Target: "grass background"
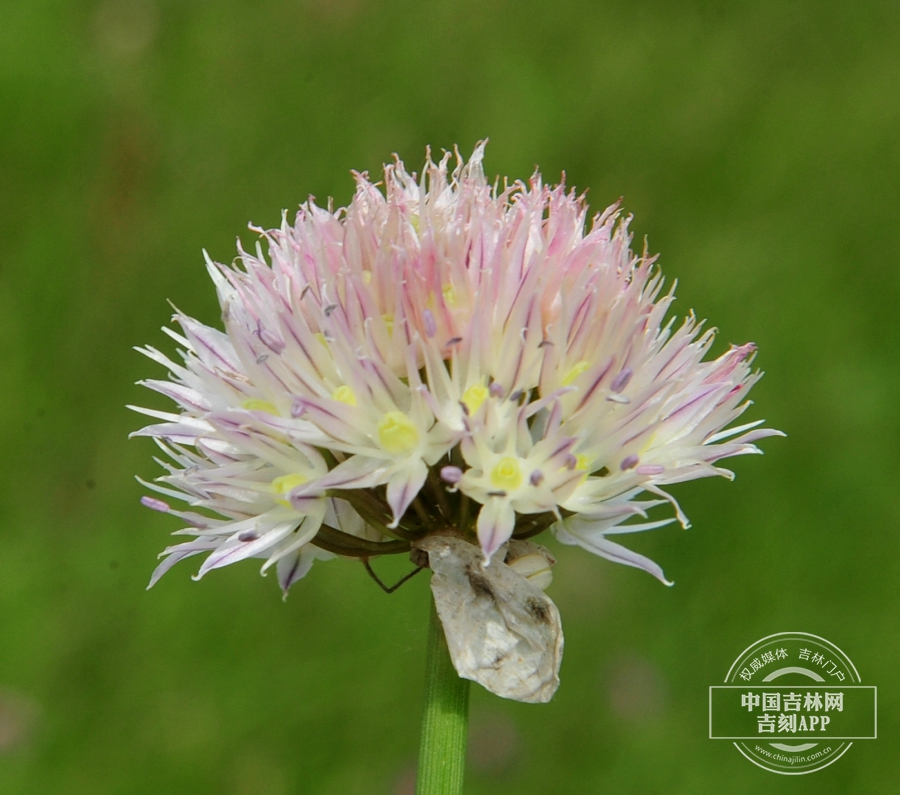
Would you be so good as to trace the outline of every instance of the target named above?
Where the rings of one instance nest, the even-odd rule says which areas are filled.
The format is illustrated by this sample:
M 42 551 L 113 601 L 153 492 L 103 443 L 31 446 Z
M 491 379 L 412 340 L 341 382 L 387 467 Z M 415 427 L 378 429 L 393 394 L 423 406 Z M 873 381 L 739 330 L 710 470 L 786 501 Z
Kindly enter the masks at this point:
M 145 342 L 173 349 L 159 329 L 171 314 L 165 299 L 212 324 L 218 312 L 199 251 L 229 262 L 248 221 L 270 227 L 310 194 L 344 203 L 352 196 L 351 168 L 377 172 L 393 151 L 418 168 L 428 143 L 437 149 L 489 137 L 486 171 L 524 179 L 538 163 L 549 182 L 563 171 L 598 210 L 621 197 L 670 279 L 679 279 L 677 310 L 711 318 L 725 344 L 756 340 L 764 377 L 751 413 L 790 434 L 763 442 L 767 457 L 736 460 L 737 483 L 699 481 L 676 490 L 695 527 L 634 539 L 678 584 L 668 590 L 643 573 L 563 548 L 551 595 L 560 607 L 567 637 L 561 690 L 548 706 L 525 706 L 474 692 L 467 793 L 532 793 L 894 793 L 897 779 L 900 544 L 898 540 L 898 280 L 900 180 L 900 7 L 890 2 L 610 2 L 295 0 L 188 0 L 32 0 L 0 9 L 0 793 L 409 794 L 416 751 L 428 596 L 424 576 L 387 597 L 350 561 L 318 565 L 282 605 L 276 585 L 248 562 L 193 583 L 184 563 L 148 594 L 143 589 L 173 523 L 141 507 L 133 473 L 154 477 L 150 441 L 125 439 L 142 422 L 122 406 L 153 400 L 132 382 L 162 374 L 130 348 Z M 880 693 L 880 740 L 857 743 L 836 765 L 809 776 L 782 778 L 754 767 L 727 743 L 707 740 L 706 693 L 751 641 L 784 629 L 813 632 L 838 644 Z

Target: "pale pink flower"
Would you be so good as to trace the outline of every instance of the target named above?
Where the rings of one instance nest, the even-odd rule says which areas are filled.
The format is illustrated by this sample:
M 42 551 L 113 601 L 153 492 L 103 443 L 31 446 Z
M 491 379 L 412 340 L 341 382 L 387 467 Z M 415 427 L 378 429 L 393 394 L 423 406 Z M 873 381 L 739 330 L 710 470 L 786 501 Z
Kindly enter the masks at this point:
M 562 186 L 545 187 L 539 177 L 501 187 L 484 179 L 481 144 L 467 163 L 427 160 L 421 179 L 398 162 L 385 168 L 383 189 L 358 173 L 356 194 L 347 209 L 320 208 L 310 198 L 291 224 L 285 215 L 280 228 L 263 232 L 253 254 L 239 249 L 239 266 L 207 263 L 221 302 L 224 333 L 176 312 L 182 335 L 166 330 L 181 346 L 179 364 L 150 347 L 141 350 L 169 370 L 169 380 L 143 382 L 177 402 L 175 413 L 138 409 L 161 421 L 137 433 L 155 437 L 168 458 L 165 475 L 149 487 L 198 509 L 180 513 L 154 497 L 145 503 L 181 517 L 192 540 L 169 548 L 152 581 L 183 557 L 209 553 L 198 574 L 252 556 L 276 566 L 284 592 L 319 558 L 337 554 L 364 557 L 408 550 L 411 541 L 450 528 L 477 539 L 487 562 L 511 537 L 526 538 L 548 528 L 562 541 L 665 578 L 658 565 L 611 540 L 612 536 L 658 527 L 671 519 L 649 520 L 648 509 L 669 502 L 684 527 L 688 522 L 664 486 L 710 475 L 733 476 L 717 464 L 724 457 L 759 452 L 753 442 L 780 432 L 760 428 L 761 421 L 728 428 L 750 405 L 745 396 L 760 374 L 750 370 L 754 345 L 735 346 L 715 360 L 704 361 L 714 336 L 693 319 L 664 320 L 672 302 L 652 257 L 632 253 L 628 220 L 615 205 L 590 220 L 584 199 Z

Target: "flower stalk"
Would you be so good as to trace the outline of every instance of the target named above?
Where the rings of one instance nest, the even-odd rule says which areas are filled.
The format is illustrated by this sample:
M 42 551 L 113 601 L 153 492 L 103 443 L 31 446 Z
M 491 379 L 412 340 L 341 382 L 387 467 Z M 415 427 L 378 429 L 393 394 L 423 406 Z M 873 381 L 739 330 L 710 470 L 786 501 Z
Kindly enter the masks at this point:
M 426 660 L 425 702 L 417 774 L 416 795 L 460 795 L 463 785 L 468 718 L 469 680 L 459 677 L 451 660 L 442 625 L 432 600 Z

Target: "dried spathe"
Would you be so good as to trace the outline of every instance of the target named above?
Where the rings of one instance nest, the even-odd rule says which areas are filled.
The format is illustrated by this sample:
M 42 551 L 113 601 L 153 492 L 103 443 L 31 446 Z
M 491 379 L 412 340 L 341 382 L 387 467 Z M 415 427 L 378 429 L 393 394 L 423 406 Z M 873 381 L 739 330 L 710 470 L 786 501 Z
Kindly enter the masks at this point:
M 434 535 L 415 543 L 415 547 L 427 553 L 432 571 L 431 588 L 453 662 L 460 676 L 477 682 L 498 696 L 528 703 L 548 702 L 560 684 L 558 675 L 563 649 L 563 638 L 558 609 L 539 586 L 514 568 L 515 561 L 528 558 L 526 568 L 539 577 L 555 563 L 551 555 L 539 545 L 517 540 L 510 541 L 505 557 L 497 553 L 488 566 L 479 547 L 457 537 Z

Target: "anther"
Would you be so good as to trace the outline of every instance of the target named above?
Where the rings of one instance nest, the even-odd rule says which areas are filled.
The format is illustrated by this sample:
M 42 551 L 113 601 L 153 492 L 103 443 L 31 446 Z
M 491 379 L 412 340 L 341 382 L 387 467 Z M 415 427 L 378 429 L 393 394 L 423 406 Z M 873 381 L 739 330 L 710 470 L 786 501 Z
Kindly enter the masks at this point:
M 461 468 L 454 466 L 448 466 L 441 467 L 440 476 L 443 481 L 450 484 L 456 484 L 463 478 L 463 472 Z
M 610 390 L 614 393 L 621 393 L 630 381 L 633 375 L 633 369 L 626 367 L 615 377 L 610 386 Z
M 142 505 L 156 511 L 166 513 L 170 511 L 170 506 L 164 501 L 148 496 L 142 496 L 140 500 Z
M 285 346 L 284 342 L 267 329 L 263 328 L 258 324 L 257 331 L 260 340 L 275 354 L 279 354 L 284 350 Z
M 437 328 L 436 322 L 433 314 L 430 309 L 424 309 L 423 316 L 424 326 L 426 334 L 429 338 L 433 338 L 436 334 Z

